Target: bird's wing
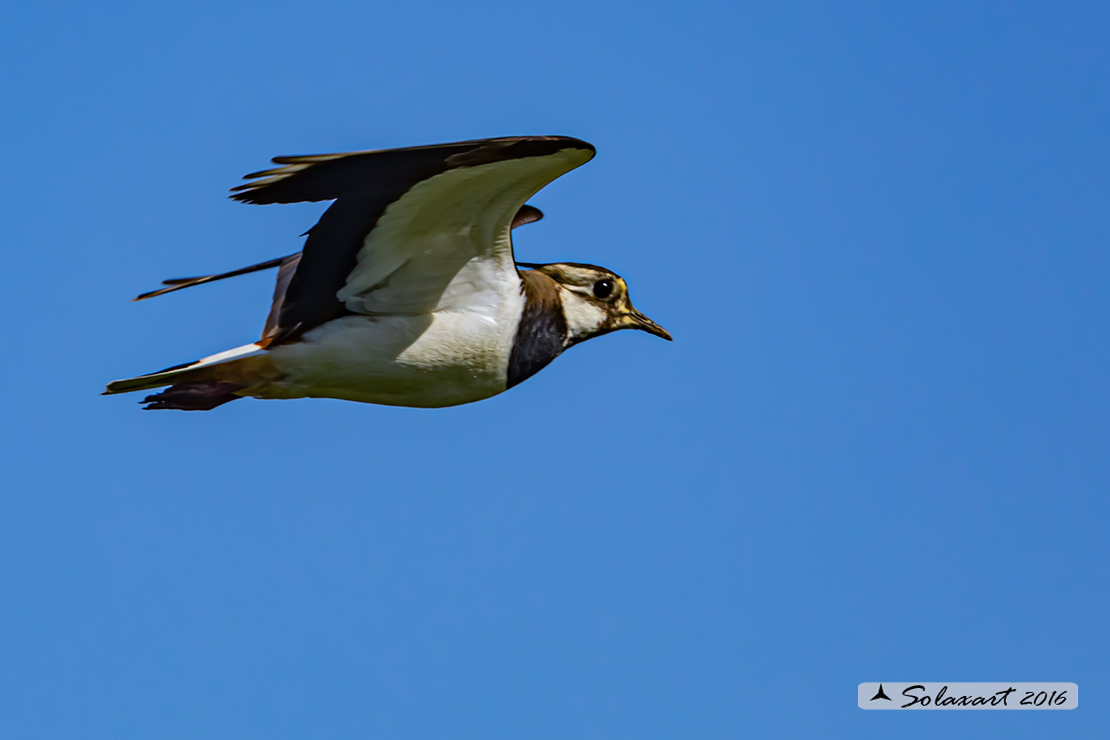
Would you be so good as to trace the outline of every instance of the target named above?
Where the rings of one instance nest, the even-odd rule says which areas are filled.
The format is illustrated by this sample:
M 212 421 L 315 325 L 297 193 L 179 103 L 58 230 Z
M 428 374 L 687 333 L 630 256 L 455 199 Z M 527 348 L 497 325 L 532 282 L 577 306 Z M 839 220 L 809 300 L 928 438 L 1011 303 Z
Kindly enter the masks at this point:
M 512 226 L 538 219 L 540 214 L 523 208 L 526 200 L 554 179 L 591 159 L 595 151 L 590 144 L 568 137 L 513 137 L 402 149 L 295 157 L 279 157 L 272 160 L 281 167 L 246 176 L 253 181 L 234 189 L 233 199 L 259 204 L 335 200 L 310 231 L 302 254 L 268 326 L 267 337 L 271 343 L 290 339 L 333 318 L 350 312 L 371 315 L 415 315 L 441 310 L 485 305 L 506 279 L 517 280 L 510 235 Z
M 133 301 L 140 301 L 195 286 L 276 267 L 293 270 L 300 259 L 301 252 L 292 254 L 228 272 L 192 277 L 167 279 L 162 281 L 164 287 L 138 295 Z M 514 218 L 511 225 L 513 229 L 523 225 L 541 220 L 544 214 L 537 208 L 526 204 L 522 206 Z M 290 281 L 283 277 L 284 273 L 279 273 L 278 288 L 275 292 L 275 307 L 278 306 Z

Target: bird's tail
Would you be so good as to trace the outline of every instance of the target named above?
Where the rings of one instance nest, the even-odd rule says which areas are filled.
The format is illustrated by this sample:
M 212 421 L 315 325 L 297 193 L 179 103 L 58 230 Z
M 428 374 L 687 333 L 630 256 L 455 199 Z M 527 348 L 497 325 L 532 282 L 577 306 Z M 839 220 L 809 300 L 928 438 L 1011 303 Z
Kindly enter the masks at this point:
M 246 395 L 241 392 L 265 378 L 265 370 L 269 365 L 265 350 L 256 343 L 213 355 L 194 362 L 176 366 L 154 373 L 110 382 L 102 395 L 111 395 L 170 386 L 167 390 L 144 398 L 146 409 L 208 410 Z

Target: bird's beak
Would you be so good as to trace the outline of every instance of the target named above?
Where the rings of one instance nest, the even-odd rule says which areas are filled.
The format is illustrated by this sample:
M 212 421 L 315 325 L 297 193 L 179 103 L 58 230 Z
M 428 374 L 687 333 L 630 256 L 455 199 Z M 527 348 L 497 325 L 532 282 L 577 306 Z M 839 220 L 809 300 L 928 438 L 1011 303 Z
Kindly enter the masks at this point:
M 661 326 L 637 310 L 633 309 L 626 316 L 626 324 L 627 328 L 632 328 L 644 331 L 664 339 L 668 341 L 672 341 L 672 336 Z

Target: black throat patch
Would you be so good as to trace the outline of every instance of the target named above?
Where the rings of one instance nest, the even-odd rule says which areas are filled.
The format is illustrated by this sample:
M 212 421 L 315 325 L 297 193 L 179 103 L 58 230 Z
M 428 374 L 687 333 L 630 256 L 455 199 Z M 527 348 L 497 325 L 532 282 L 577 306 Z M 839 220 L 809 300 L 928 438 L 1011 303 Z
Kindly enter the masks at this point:
M 521 271 L 525 303 L 509 359 L 507 375 L 507 389 L 512 387 L 530 377 L 547 365 L 565 349 L 567 336 L 567 326 L 556 282 L 545 274 L 531 270 Z

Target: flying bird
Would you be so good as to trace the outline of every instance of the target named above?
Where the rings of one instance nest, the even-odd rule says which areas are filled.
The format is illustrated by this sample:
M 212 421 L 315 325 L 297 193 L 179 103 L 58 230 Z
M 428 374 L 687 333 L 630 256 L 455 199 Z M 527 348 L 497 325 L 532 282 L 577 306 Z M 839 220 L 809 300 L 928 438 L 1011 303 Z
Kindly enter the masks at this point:
M 242 397 L 277 399 L 313 397 L 412 407 L 445 407 L 477 401 L 496 395 L 532 376 L 570 346 L 619 329 L 639 329 L 670 341 L 670 334 L 631 305 L 625 280 L 606 268 L 580 263 L 534 264 L 514 260 L 511 230 L 542 218 L 542 213 L 525 202 L 549 182 L 592 159 L 596 150 L 590 144 L 570 137 L 533 136 L 489 139 L 399 149 L 273 158 L 274 168 L 244 176 L 247 183 L 232 189 L 232 199 L 253 204 L 334 201 L 308 233 L 303 251 L 226 273 L 164 281 L 163 288 L 136 297 L 140 300 L 237 275 L 278 268 L 272 304 L 259 341 L 161 371 L 109 383 L 105 395 L 167 387 L 143 400 L 147 409 L 209 410 Z

